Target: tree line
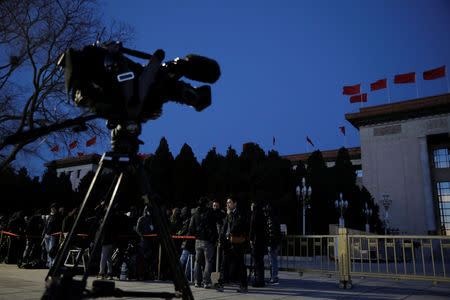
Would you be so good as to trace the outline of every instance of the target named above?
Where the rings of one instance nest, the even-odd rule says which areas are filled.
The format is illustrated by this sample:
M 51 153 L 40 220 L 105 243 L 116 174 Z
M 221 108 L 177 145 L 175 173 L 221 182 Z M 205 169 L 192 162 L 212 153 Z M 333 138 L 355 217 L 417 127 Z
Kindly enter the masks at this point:
M 227 196 L 237 197 L 243 206 L 248 207 L 252 201 L 271 204 L 279 216 L 281 223 L 286 224 L 289 234 L 298 234 L 302 232 L 302 201 L 296 194 L 296 186 L 302 187 L 302 179 L 305 178 L 306 185 L 311 187 L 312 191 L 306 211 L 306 234 L 328 234 L 330 224 L 337 224 L 341 213 L 334 205 L 340 193 L 349 204 L 344 213 L 346 227 L 365 231 L 366 217 L 364 210 L 366 206 L 374 211 L 368 220 L 372 232 L 383 233 L 383 227 L 378 215 L 379 208 L 366 188 L 356 185 L 356 172 L 346 148 L 339 149 L 334 167 L 327 167 L 320 150 L 313 152 L 306 162 L 292 162 L 281 157 L 277 151 L 271 150 L 267 154 L 255 143 L 247 143 L 240 155 L 230 146 L 224 155 L 218 154 L 214 149 L 209 151 L 204 159 L 199 163 L 190 146 L 185 143 L 175 158 L 170 151 L 167 141 L 163 136 L 155 153 L 144 160 L 144 164 L 152 187 L 161 200 L 162 205 L 169 207 L 195 207 L 199 198 L 204 195 L 217 200 L 224 205 Z M 5 195 L 11 195 L 8 201 L 3 201 L 1 211 L 10 213 L 18 210 L 47 209 L 52 202 L 68 209 L 78 207 L 86 194 L 94 174 L 92 171 L 82 179 L 77 189 L 73 191 L 69 176 L 64 173 L 58 177 L 54 168 L 47 168 L 41 178 L 29 178 L 26 168 L 16 171 L 10 167 L 1 171 L 0 184 Z M 136 180 L 127 180 L 119 194 L 119 204 L 125 207 L 138 208 L 143 205 L 135 192 L 137 189 Z M 98 200 L 93 205 L 97 204 L 106 197 L 113 181 L 113 174 L 104 174 L 97 185 L 93 197 Z

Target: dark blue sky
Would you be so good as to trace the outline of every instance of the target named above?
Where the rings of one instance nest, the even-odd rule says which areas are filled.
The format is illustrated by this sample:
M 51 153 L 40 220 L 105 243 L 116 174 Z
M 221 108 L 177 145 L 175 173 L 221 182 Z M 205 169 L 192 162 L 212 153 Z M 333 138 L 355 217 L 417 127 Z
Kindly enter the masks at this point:
M 266 151 L 274 149 L 282 155 L 301 153 L 308 151 L 337 149 L 344 145 L 344 138 L 338 126 L 346 126 L 347 135 L 345 143 L 347 147 L 359 146 L 359 132 L 346 121 L 344 114 L 358 111 L 360 104 L 349 104 L 349 96 L 342 95 L 342 86 L 362 83 L 362 92 L 368 92 L 368 102 L 365 106 L 387 103 L 387 89 L 369 93 L 369 84 L 388 76 L 392 102 L 417 98 L 416 84 L 393 85 L 392 77 L 396 74 L 417 72 L 419 97 L 447 93 L 447 78 L 424 82 L 421 72 L 445 65 L 450 68 L 450 1 L 379 1 L 215 1 L 135 0 L 131 1 L 105 0 L 105 17 L 118 19 L 134 26 L 136 30 L 135 42 L 124 46 L 151 53 L 158 48 L 165 50 L 167 60 L 193 53 L 215 58 L 221 66 L 222 76 L 212 88 L 212 105 L 200 113 L 189 107 L 172 103 L 165 104 L 162 118 L 145 124 L 141 138 L 145 143 L 139 151 L 143 153 L 154 153 L 162 136 L 167 138 L 172 153 L 175 157 L 185 142 L 191 146 L 199 162 L 213 146 L 218 153 L 225 154 L 229 144 L 240 153 L 244 142 L 256 142 Z M 108 150 L 106 141 L 88 149 L 100 153 Z M 310 137 L 316 147 L 307 146 L 306 136 Z M 272 145 L 273 136 L 277 142 Z

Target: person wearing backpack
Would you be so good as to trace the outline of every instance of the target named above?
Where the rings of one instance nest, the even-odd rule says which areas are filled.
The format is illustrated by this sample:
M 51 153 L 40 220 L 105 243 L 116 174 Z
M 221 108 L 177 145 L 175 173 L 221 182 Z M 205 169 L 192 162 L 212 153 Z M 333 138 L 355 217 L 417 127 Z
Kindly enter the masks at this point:
M 206 196 L 199 199 L 199 206 L 191 219 L 189 227 L 189 235 L 196 236 L 195 245 L 196 256 L 194 268 L 195 287 L 201 287 L 203 283 L 203 288 L 211 288 L 211 276 L 215 247 L 218 236 L 216 225 L 216 219 L 209 205 L 209 200 Z M 202 275 L 200 262 L 204 260 L 205 264 L 204 270 Z

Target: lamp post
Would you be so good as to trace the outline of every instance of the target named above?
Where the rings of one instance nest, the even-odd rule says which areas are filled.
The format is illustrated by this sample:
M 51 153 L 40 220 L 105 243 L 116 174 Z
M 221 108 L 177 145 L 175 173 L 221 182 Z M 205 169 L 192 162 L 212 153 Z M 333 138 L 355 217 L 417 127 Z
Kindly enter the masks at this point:
M 348 202 L 347 200 L 343 200 L 342 195 L 340 192 L 339 199 L 335 201 L 335 207 L 340 210 L 339 226 L 340 228 L 344 228 L 345 227 L 345 223 L 343 215 L 344 211 L 346 210 L 348 206 Z
M 296 187 L 296 191 L 298 202 L 300 202 L 300 195 L 302 199 L 302 234 L 304 235 L 306 234 L 305 225 L 305 220 L 307 205 L 307 203 L 312 193 L 312 190 L 310 186 L 306 186 L 305 178 L 302 178 L 302 186 L 298 186 Z
M 389 208 L 392 203 L 392 201 L 389 197 L 389 194 L 386 193 L 382 195 L 383 198 L 382 203 L 385 210 L 385 235 L 387 235 L 388 229 L 389 226 L 390 228 L 390 225 L 388 211 Z
M 372 209 L 368 208 L 368 205 L 369 204 L 365 203 L 365 207 L 364 212 L 366 216 L 366 232 L 369 233 L 370 231 L 369 219 L 372 214 Z

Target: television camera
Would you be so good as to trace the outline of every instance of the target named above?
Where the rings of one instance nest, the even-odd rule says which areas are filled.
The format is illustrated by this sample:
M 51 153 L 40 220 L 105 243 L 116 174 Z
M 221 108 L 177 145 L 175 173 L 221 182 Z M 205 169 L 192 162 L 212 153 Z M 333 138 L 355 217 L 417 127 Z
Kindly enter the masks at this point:
M 87 108 L 97 116 L 107 120 L 107 126 L 111 131 L 111 152 L 104 153 L 71 229 L 58 251 L 55 260 L 46 277 L 46 291 L 41 299 L 76 299 L 114 296 L 153 297 L 167 298 L 180 297 L 186 300 L 193 300 L 189 284 L 180 265 L 176 247 L 170 235 L 168 224 L 160 206 L 165 205 L 152 190 L 142 161 L 137 154 L 140 142 L 138 137 L 141 132 L 141 124 L 149 120 L 154 120 L 161 116 L 163 103 L 173 101 L 193 107 L 200 112 L 211 104 L 211 88 L 208 84 L 196 88 L 179 79 L 185 77 L 192 80 L 211 84 L 217 81 L 220 76 L 220 68 L 216 61 L 202 56 L 191 54 L 183 58 L 164 63 L 164 50 L 158 50 L 150 54 L 126 48 L 119 42 L 107 42 L 86 46 L 81 50 L 68 49 L 61 57 L 58 64 L 64 70 L 66 93 L 77 106 Z M 87 234 L 90 241 L 90 256 L 94 257 L 100 250 L 102 237 L 110 218 L 111 212 L 116 206 L 117 195 L 124 177 L 128 177 L 139 185 L 138 192 L 145 206 L 149 207 L 158 235 L 158 239 L 167 254 L 176 293 L 127 292 L 115 288 L 114 283 L 94 280 L 92 292 L 85 288 L 89 273 L 94 264 L 89 260 L 85 271 L 81 280 L 74 280 L 74 270 L 79 263 L 86 249 L 79 249 L 79 253 L 72 269 L 66 267 L 64 261 L 73 247 L 76 236 L 91 200 L 97 180 L 106 168 L 112 169 L 116 175 L 107 194 L 106 210 L 103 216 L 98 216 L 96 221 Z M 135 62 L 124 55 L 148 59 L 148 63 L 144 65 Z
M 77 106 L 86 107 L 102 118 L 110 120 L 131 121 L 144 122 L 150 119 L 156 119 L 162 115 L 162 105 L 170 100 L 191 106 L 199 112 L 211 104 L 211 89 L 209 85 L 194 87 L 180 80 L 183 76 L 192 80 L 213 84 L 220 76 L 220 68 L 216 61 L 199 55 L 190 54 L 182 59 L 178 58 L 162 64 L 165 54 L 161 49 L 155 51 L 152 55 L 123 47 L 121 42 L 107 42 L 105 43 L 85 46 L 81 51 L 70 49 L 61 56 L 58 65 L 64 68 L 66 92 L 72 99 Z M 144 66 L 129 59 L 124 54 L 150 60 Z

